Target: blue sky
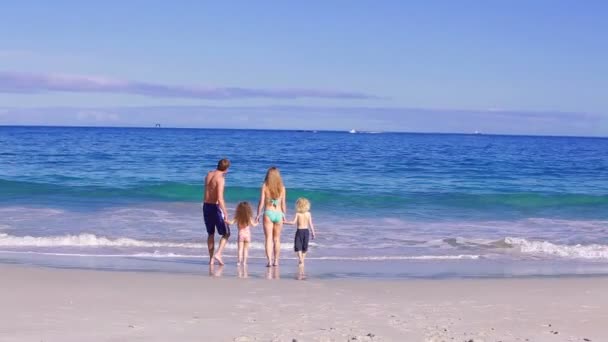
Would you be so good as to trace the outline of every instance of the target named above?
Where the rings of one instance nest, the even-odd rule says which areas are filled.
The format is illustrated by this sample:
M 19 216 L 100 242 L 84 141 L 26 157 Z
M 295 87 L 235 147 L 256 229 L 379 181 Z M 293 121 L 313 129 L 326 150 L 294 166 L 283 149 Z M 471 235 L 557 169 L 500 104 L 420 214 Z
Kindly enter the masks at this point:
M 0 16 L 0 124 L 148 126 L 161 121 L 165 126 L 194 127 L 351 129 L 445 132 L 469 132 L 477 130 L 489 133 L 585 135 L 608 135 L 608 19 L 608 4 L 602 1 L 462 1 L 282 1 L 219 2 L 187 1 L 108 1 L 100 2 L 66 1 L 12 1 L 4 3 Z

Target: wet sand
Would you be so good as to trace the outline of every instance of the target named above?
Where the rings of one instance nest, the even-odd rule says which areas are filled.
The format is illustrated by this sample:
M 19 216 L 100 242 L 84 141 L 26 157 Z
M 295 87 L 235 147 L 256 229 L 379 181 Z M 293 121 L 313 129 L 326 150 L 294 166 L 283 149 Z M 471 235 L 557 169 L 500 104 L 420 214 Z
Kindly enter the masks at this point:
M 608 321 L 608 277 L 568 278 L 448 280 L 384 280 L 362 279 L 307 280 L 222 277 L 212 277 L 218 271 L 199 275 L 54 269 L 0 264 L 2 279 L 0 283 L 0 341 L 430 341 L 608 341 L 608 331 L 605 326 Z

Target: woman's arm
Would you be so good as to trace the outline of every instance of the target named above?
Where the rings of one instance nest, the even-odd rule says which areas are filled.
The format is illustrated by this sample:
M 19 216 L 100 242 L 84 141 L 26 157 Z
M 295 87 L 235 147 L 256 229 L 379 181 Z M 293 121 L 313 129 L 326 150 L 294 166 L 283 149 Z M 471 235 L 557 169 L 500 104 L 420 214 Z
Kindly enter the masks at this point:
M 284 224 L 295 225 L 297 221 L 298 215 L 299 215 L 297 212 L 293 220 L 289 221 L 285 218 L 284 222 L 283 222 Z
M 287 188 L 283 187 L 282 205 L 282 207 L 284 216 L 285 218 L 287 214 L 286 199 L 286 189 Z
M 260 198 L 257 211 L 256 220 L 258 222 L 261 214 L 261 212 L 265 203 L 265 184 L 263 184 L 261 188 Z

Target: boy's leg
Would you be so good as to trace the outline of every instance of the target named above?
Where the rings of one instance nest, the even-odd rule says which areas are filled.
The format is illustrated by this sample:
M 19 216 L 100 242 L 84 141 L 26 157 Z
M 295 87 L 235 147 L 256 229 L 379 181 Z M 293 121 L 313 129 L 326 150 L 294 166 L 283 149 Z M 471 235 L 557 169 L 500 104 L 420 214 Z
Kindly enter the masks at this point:
M 303 255 L 302 251 L 297 251 L 298 258 L 299 262 L 298 262 L 300 265 L 303 264 Z

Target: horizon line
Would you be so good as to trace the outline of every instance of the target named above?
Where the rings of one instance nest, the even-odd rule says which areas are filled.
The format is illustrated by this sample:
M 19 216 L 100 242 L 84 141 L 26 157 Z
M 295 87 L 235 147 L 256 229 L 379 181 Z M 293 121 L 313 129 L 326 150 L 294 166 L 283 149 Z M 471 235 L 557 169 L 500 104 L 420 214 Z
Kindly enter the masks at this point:
M 29 125 L 25 124 L 19 125 L 12 125 L 0 124 L 0 128 L 86 128 L 109 129 L 143 129 L 160 130 L 164 129 L 177 130 L 223 130 L 246 131 L 279 131 L 283 132 L 340 133 L 351 134 L 348 129 L 342 130 L 320 129 L 298 129 L 246 128 L 210 127 L 188 127 L 170 126 L 166 127 L 162 126 L 158 127 L 152 126 L 102 126 L 80 125 Z M 567 138 L 604 139 L 608 139 L 608 136 L 590 135 L 553 135 L 531 134 L 501 133 L 495 133 L 473 132 L 468 133 L 462 132 L 444 132 L 422 131 L 360 131 L 358 129 L 356 134 L 370 135 L 381 134 L 443 135 L 453 135 L 482 136 L 523 137 Z

